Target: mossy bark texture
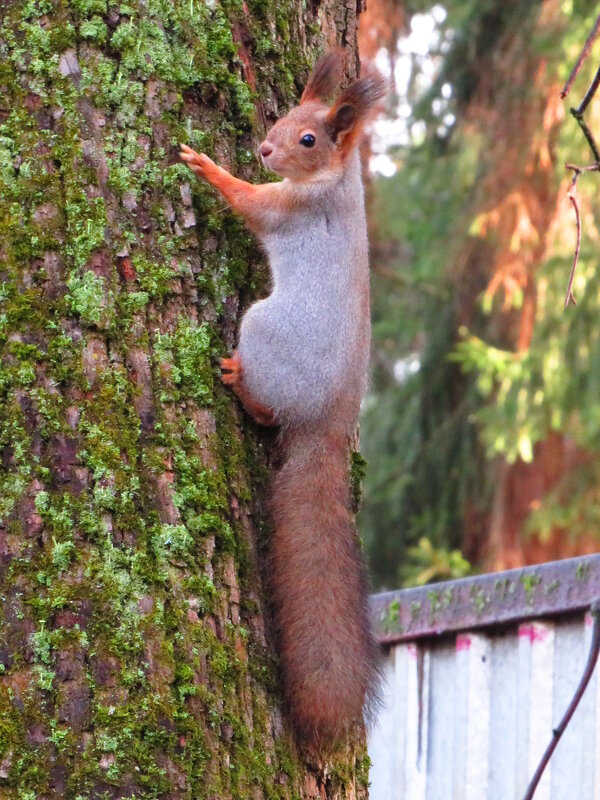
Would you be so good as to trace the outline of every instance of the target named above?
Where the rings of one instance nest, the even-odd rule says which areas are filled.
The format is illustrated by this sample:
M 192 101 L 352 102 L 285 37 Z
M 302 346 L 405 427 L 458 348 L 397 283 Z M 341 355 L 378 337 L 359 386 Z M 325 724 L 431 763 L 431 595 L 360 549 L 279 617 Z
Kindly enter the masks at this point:
M 355 55 L 356 4 L 339 0 L 222 0 L 2 0 L 0 12 L 0 798 L 195 798 L 366 798 L 366 759 L 362 742 L 351 743 L 332 761 L 310 764 L 297 751 L 282 714 L 275 659 L 269 641 L 260 578 L 260 496 L 264 493 L 265 443 L 218 381 L 217 359 L 233 347 L 239 310 L 264 284 L 265 266 L 254 241 L 210 189 L 199 183 L 177 159 L 178 142 L 186 142 L 252 181 L 260 176 L 254 149 L 268 123 L 293 105 L 315 55 L 326 42 L 344 44 Z

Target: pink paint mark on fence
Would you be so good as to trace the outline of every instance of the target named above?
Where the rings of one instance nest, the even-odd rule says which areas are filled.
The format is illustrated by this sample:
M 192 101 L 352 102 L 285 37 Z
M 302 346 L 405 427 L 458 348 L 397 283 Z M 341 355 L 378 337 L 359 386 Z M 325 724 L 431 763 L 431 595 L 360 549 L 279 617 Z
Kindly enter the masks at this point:
M 471 636 L 462 634 L 457 636 L 456 643 L 456 652 L 466 651 L 470 649 L 472 643 Z
M 524 624 L 519 627 L 519 638 L 527 638 L 532 643 L 545 641 L 548 631 L 544 627 L 534 624 Z

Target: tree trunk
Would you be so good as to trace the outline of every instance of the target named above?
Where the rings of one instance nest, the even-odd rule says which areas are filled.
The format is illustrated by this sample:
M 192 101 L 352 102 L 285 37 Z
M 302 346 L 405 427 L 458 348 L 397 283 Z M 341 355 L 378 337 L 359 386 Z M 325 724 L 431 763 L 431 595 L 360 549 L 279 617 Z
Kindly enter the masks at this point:
M 113 5 L 105 0 L 0 0 L 0 526 L 0 798 L 352 798 L 366 798 L 367 764 L 361 732 L 329 763 L 311 763 L 298 753 L 284 717 L 260 580 L 261 554 L 268 540 L 262 511 L 269 438 L 250 423 L 218 380 L 217 358 L 234 346 L 239 308 L 265 286 L 265 266 L 254 240 L 208 187 L 197 182 L 177 157 L 178 141 L 188 142 L 250 181 L 259 178 L 255 149 L 267 125 L 294 103 L 317 49 L 326 42 L 344 44 L 356 55 L 356 6 L 339 0 L 275 2 L 271 0 L 137 0 Z

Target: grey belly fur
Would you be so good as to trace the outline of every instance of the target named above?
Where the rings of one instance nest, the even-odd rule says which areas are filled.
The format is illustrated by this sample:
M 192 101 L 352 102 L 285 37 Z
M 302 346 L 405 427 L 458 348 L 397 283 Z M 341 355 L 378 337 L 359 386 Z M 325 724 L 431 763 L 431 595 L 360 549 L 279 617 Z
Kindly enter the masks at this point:
M 306 421 L 319 417 L 339 396 L 354 397 L 357 409 L 365 389 L 370 339 L 368 268 L 366 230 L 359 166 L 357 160 L 343 179 L 323 192 L 323 196 L 306 208 L 295 210 L 285 224 L 263 237 L 273 277 L 273 291 L 269 297 L 252 305 L 242 320 L 238 349 L 242 362 L 246 385 L 254 398 L 275 410 L 280 420 Z

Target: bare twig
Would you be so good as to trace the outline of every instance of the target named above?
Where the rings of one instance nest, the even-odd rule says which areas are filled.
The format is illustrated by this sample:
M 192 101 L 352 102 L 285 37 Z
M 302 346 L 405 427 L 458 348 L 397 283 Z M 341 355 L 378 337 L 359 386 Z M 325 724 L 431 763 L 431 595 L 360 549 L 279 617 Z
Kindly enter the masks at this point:
M 570 90 L 574 80 L 580 70 L 582 65 L 590 51 L 593 43 L 597 37 L 600 30 L 600 15 L 599 15 L 591 32 L 586 41 L 579 57 L 566 83 L 561 92 L 561 97 L 562 99 L 566 98 Z
M 568 162 L 565 164 L 565 168 L 568 169 L 573 170 L 578 173 L 590 172 L 595 171 L 600 171 L 600 161 L 598 161 L 584 166 L 578 165 Z
M 585 121 L 583 116 L 600 85 L 600 69 L 599 67 L 583 99 L 577 108 L 573 107 L 569 111 L 577 121 L 591 149 L 594 159 L 594 164 L 583 168 L 572 164 L 565 164 L 566 168 L 574 171 L 568 194 L 569 200 L 573 207 L 576 217 L 577 235 L 576 246 L 564 304 L 564 308 L 568 307 L 570 303 L 577 304 L 573 292 L 573 284 L 579 257 L 581 241 L 581 215 L 576 190 L 577 182 L 581 173 L 587 171 L 598 171 L 600 167 L 600 152 L 593 135 Z M 574 80 L 600 32 L 600 16 L 599 14 L 592 30 L 589 34 L 577 61 L 561 93 L 563 100 L 568 95 Z
M 600 598 L 597 598 L 592 604 L 590 611 L 593 619 L 592 639 L 587 662 L 582 677 L 569 706 L 559 724 L 553 731 L 552 738 L 528 787 L 524 800 L 532 800 L 543 773 L 561 737 L 569 723 L 585 691 L 594 671 L 600 651 Z
M 579 109 L 571 108 L 570 111 L 573 116 L 577 121 L 588 142 L 593 154 L 595 160 L 600 162 L 600 153 L 593 136 L 591 132 L 583 118 L 582 113 Z
M 571 302 L 576 306 L 576 301 L 572 289 L 579 256 L 581 239 L 581 220 L 579 207 L 576 192 L 576 186 L 578 178 L 581 173 L 579 170 L 575 170 L 568 194 L 569 199 L 574 209 L 576 217 L 577 234 L 577 238 L 573 261 L 564 303 L 565 310 Z
M 576 191 L 577 181 L 582 172 L 596 171 L 600 171 L 600 163 L 596 162 L 586 166 L 580 166 L 570 163 L 565 164 L 565 168 L 573 170 L 573 176 L 568 193 L 568 197 L 574 209 L 576 218 L 577 238 L 573 261 L 564 303 L 566 309 L 571 302 L 576 306 L 576 301 L 572 289 L 580 252 L 581 238 L 581 215 Z
M 583 115 L 588 106 L 596 92 L 600 83 L 600 67 L 597 71 L 595 76 L 584 98 L 578 107 L 577 112 L 579 115 Z

